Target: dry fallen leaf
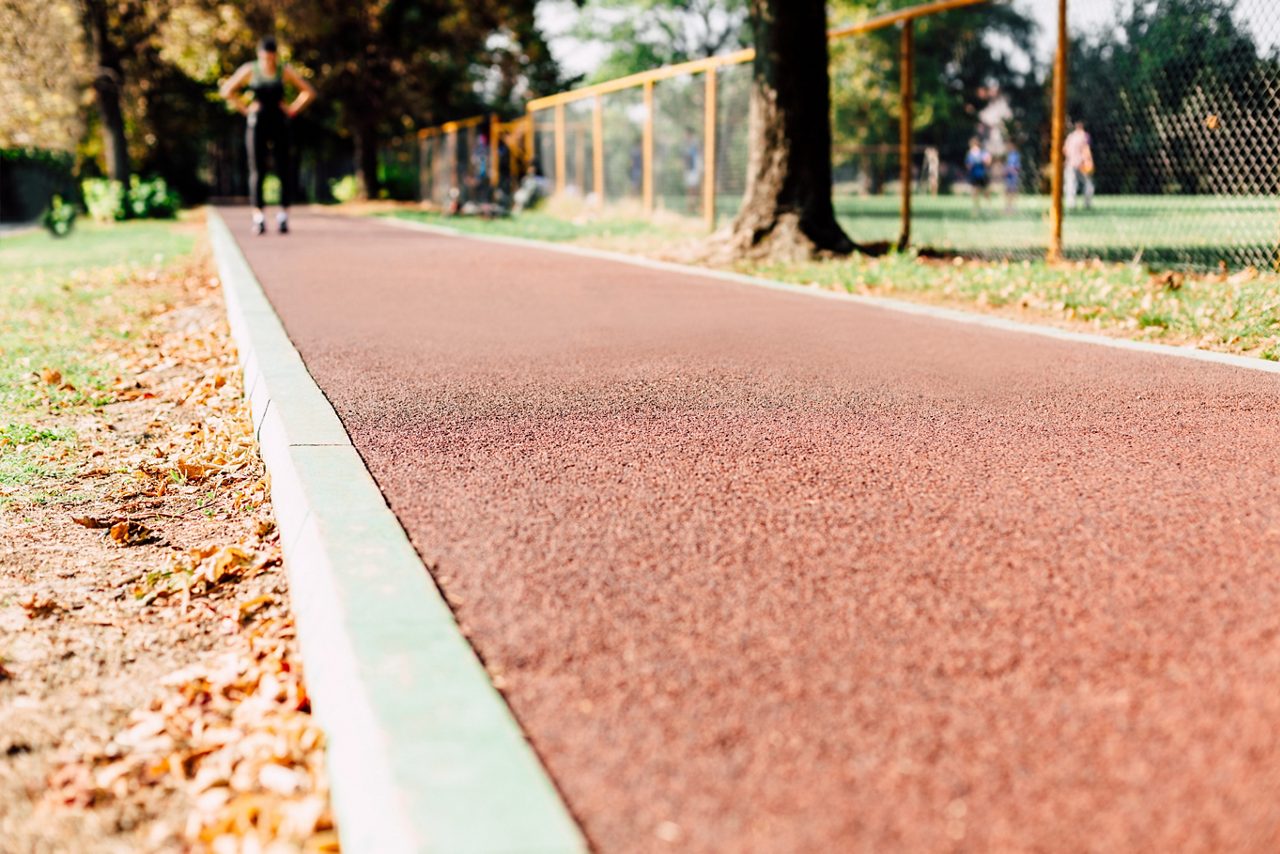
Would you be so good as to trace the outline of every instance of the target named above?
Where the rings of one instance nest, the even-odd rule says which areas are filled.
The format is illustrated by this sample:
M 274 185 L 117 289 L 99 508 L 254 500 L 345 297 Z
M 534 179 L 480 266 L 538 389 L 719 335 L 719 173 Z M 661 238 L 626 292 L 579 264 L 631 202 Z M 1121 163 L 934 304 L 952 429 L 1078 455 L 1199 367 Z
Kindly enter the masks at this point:
M 262 595 L 246 602 L 240 605 L 239 609 L 240 617 L 243 620 L 262 607 L 266 605 L 274 603 L 274 598 L 269 595 Z
M 62 382 L 62 375 L 59 370 L 50 368 L 43 368 L 39 376 L 43 382 L 49 385 L 60 385 Z
M 89 807 L 93 804 L 97 793 L 92 774 L 88 766 L 78 763 L 71 763 L 63 766 L 52 773 L 48 779 L 45 797 L 52 801 L 69 806 Z
M 1176 271 L 1169 271 L 1162 273 L 1152 274 L 1150 278 L 1150 284 L 1154 287 L 1161 287 L 1171 290 L 1179 290 L 1183 285 L 1185 278 L 1184 274 Z
M 176 463 L 174 468 L 178 472 L 185 478 L 190 481 L 197 481 L 202 479 L 207 476 L 210 472 L 216 471 L 216 467 L 189 463 L 180 460 Z
M 153 531 L 141 523 L 129 520 L 119 522 L 111 526 L 107 536 L 119 545 L 125 547 L 142 545 L 154 542 L 157 538 Z
M 58 603 L 46 595 L 32 593 L 17 602 L 25 610 L 28 618 L 35 619 L 54 615 L 64 610 Z
M 92 529 L 108 529 L 127 520 L 117 517 L 99 518 L 86 516 L 84 517 L 76 517 L 72 516 L 72 521 L 81 526 Z

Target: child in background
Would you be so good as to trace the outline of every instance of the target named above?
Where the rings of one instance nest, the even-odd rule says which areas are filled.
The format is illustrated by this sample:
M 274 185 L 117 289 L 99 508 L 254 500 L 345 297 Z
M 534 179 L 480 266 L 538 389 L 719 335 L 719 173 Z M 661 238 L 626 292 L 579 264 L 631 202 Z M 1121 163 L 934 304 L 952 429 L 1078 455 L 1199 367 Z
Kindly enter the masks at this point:
M 1091 139 L 1086 130 L 1083 122 L 1077 121 L 1072 132 L 1066 138 L 1063 148 L 1065 159 L 1065 204 L 1072 210 L 1076 209 L 1078 193 L 1083 192 L 1085 210 L 1091 209 L 1095 189 L 1093 180 L 1094 164 Z
M 965 158 L 965 165 L 967 180 L 973 194 L 975 217 L 980 213 L 980 202 L 983 197 L 989 196 L 989 191 L 991 156 L 982 145 L 978 136 L 970 139 L 970 146 Z

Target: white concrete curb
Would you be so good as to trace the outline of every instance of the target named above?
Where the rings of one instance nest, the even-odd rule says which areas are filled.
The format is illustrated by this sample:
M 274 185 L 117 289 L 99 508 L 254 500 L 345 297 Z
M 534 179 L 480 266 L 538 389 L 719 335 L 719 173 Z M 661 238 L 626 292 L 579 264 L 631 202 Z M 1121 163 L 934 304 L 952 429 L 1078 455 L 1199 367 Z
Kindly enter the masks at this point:
M 495 689 L 325 397 L 311 377 L 219 213 L 209 209 L 209 230 L 262 455 L 268 469 L 308 687 L 315 715 L 327 736 L 333 803 L 343 850 L 349 854 L 435 851 L 464 854 L 583 852 L 586 843 L 510 712 Z

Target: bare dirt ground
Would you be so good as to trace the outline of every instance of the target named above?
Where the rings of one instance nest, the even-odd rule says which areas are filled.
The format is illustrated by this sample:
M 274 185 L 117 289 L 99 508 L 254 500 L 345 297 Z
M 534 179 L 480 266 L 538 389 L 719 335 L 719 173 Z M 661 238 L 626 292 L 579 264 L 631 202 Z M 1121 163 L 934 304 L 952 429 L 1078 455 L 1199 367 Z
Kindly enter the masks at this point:
M 114 384 L 98 407 L 58 407 L 51 391 L 66 387 L 58 366 L 32 366 L 32 388 L 50 390 L 49 405 L 34 414 L 40 430 L 74 437 L 49 446 L 38 463 L 59 474 L 4 487 L 0 495 L 0 850 L 8 852 L 336 850 L 323 771 L 323 737 L 309 714 L 271 505 L 207 248 L 200 241 L 195 255 L 162 269 L 119 272 L 118 300 L 149 299 L 162 287 L 169 296 L 140 316 L 136 328 L 100 334 L 97 357 L 116 368 Z M 0 439 L 0 453 L 23 451 L 11 435 Z M 58 322 L 61 307 L 49 305 L 48 323 Z

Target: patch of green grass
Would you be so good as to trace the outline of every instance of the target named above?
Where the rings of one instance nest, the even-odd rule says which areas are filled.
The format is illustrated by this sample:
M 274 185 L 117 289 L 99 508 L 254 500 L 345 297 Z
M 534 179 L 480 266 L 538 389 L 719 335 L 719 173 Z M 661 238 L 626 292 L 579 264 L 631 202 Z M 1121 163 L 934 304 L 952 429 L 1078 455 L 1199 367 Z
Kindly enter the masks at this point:
M 56 478 L 65 473 L 63 469 L 43 464 L 31 455 L 19 452 L 5 454 L 0 460 L 0 486 L 22 486 L 38 480 Z
M 119 337 L 122 327 L 166 298 L 162 288 L 122 300 L 120 284 L 140 268 L 157 267 L 191 251 L 195 238 L 180 224 L 141 221 L 107 225 L 87 224 L 64 239 L 54 239 L 41 231 L 0 240 L 0 316 L 6 320 L 0 327 L 0 414 L 51 404 L 55 407 L 96 406 L 108 401 L 109 376 L 94 345 L 99 340 Z M 57 382 L 44 382 L 40 374 L 48 369 L 61 375 Z
M 1274 198 L 1259 196 L 1106 196 L 1098 196 L 1091 210 L 1067 210 L 1064 221 L 1064 246 L 1069 256 L 1127 262 L 1136 257 L 1153 264 L 1214 269 L 1219 259 L 1268 267 L 1276 258 L 1276 219 L 1278 211 Z M 1048 196 L 1022 194 L 1008 213 L 998 193 L 975 214 L 972 200 L 968 195 L 913 196 L 912 238 L 915 245 L 962 252 L 1027 257 L 1043 255 L 1049 241 Z M 850 235 L 863 242 L 896 241 L 900 230 L 899 196 L 890 194 L 870 196 L 840 194 L 833 199 L 838 217 Z
M 151 265 L 174 259 L 191 251 L 194 239 L 188 230 L 173 222 L 142 220 L 109 224 L 87 222 L 77 225 L 72 235 L 57 240 L 44 231 L 23 233 L 15 236 L 0 238 L 0 282 L 29 279 L 33 274 L 55 276 L 67 274 L 77 269 L 101 268 L 122 265 Z
M 1280 345 L 1280 328 L 1272 322 L 1280 302 L 1280 276 L 1249 273 L 1232 276 L 1188 277 L 1179 288 L 1169 288 L 1139 265 L 1093 263 L 1053 266 L 1040 262 L 943 262 L 923 260 L 907 255 L 891 255 L 880 258 L 857 257 L 797 264 L 744 264 L 738 268 L 744 272 L 793 283 L 811 283 L 855 293 L 874 294 L 996 311 L 1032 320 L 1041 319 L 1173 343 L 1187 343 L 1211 349 L 1258 354 Z
M 25 486 L 39 480 L 62 477 L 66 472 L 66 467 L 56 465 L 49 460 L 52 446 L 62 443 L 75 443 L 75 433 L 69 430 L 44 428 L 22 423 L 0 424 L 0 486 L 7 487 Z
M 67 441 L 74 438 L 74 433 L 70 431 L 35 427 L 27 424 L 9 424 L 0 426 L 0 448 L 10 445 L 15 446 L 21 446 L 35 444 L 45 444 L 62 441 Z
M 190 252 L 195 240 L 190 228 L 177 223 L 134 222 L 111 225 L 84 224 L 67 237 L 55 240 L 43 231 L 0 239 L 0 393 L 0 481 L 2 502 L 75 502 L 78 496 L 37 488 L 42 481 L 66 478 L 73 469 L 60 463 L 59 446 L 75 443 L 75 432 L 51 425 L 58 414 L 109 404 L 113 376 L 100 346 L 169 298 L 164 287 L 122 289 L 122 284 L 146 269 L 154 269 Z
M 1144 311 L 1138 315 L 1138 324 L 1142 329 L 1153 328 L 1168 329 L 1172 324 L 1172 320 L 1168 315 L 1156 312 L 1148 311 Z

